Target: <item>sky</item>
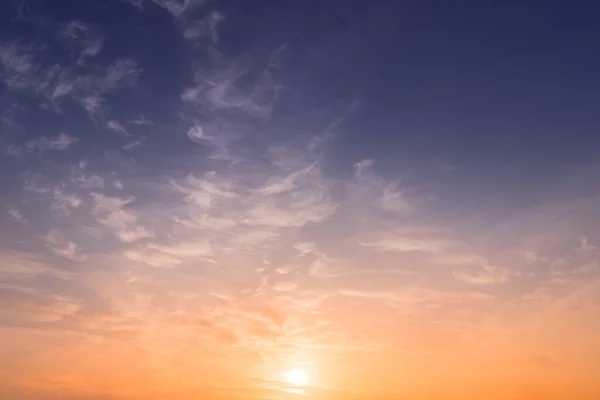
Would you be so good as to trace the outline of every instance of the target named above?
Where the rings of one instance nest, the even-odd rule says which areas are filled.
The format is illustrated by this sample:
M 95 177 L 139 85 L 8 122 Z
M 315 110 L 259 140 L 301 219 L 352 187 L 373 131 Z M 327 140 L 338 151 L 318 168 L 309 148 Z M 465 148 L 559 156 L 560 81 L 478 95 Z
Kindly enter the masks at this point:
M 0 398 L 11 400 L 292 400 L 429 400 L 447 398 L 484 398 L 492 400 L 592 400 L 600 391 L 600 169 L 599 30 L 600 3 L 563 1 L 153 0 L 4 0 L 0 6 Z

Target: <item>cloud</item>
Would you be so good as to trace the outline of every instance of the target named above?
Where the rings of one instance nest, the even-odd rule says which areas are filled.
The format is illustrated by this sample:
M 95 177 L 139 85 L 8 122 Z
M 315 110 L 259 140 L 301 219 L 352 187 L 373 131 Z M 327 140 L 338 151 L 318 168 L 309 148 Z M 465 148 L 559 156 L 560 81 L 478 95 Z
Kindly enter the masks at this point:
M 129 133 L 128 132 L 118 121 L 114 120 L 108 120 L 106 126 L 107 124 L 107 128 L 113 131 L 127 135 Z
M 121 1 L 129 4 L 135 7 L 139 10 L 142 10 L 144 6 L 144 0 L 119 0 Z
M 68 150 L 80 141 L 76 138 L 65 133 L 61 133 L 51 137 L 40 137 L 34 140 L 30 140 L 23 145 L 14 145 L 9 147 L 7 153 L 10 155 L 21 155 L 26 152 L 37 152 L 42 153 L 46 151 L 64 151 Z
M 163 8 L 175 17 L 180 17 L 184 15 L 184 13 L 188 12 L 196 8 L 201 6 L 210 0 L 152 0 L 155 4 Z
M 78 139 L 68 135 L 64 133 L 60 133 L 55 139 L 51 139 L 47 142 L 47 146 L 49 150 L 65 150 L 77 143 Z
M 69 179 L 70 183 L 84 189 L 95 189 L 104 188 L 104 179 L 100 176 L 94 173 L 86 173 L 87 163 L 82 161 L 77 165 L 72 167 L 70 172 Z
M 20 301 L 16 299 L 12 300 L 8 299 L 3 299 L 2 307 L 4 310 L 0 311 L 0 315 L 5 314 L 9 314 L 15 316 L 21 321 L 41 323 L 57 322 L 74 315 L 81 309 L 81 303 L 75 299 L 69 298 L 59 295 L 44 296 L 43 301 Z
M 312 163 L 308 166 L 295 167 L 284 163 L 280 168 L 284 170 L 288 169 L 284 175 L 276 175 L 269 177 L 264 184 L 253 191 L 252 199 L 255 203 L 248 211 L 245 221 L 250 224 L 280 227 L 301 227 L 307 224 L 321 222 L 334 214 L 337 208 L 336 204 L 331 201 L 328 194 L 328 185 L 321 173 L 317 163 Z M 277 157 L 273 162 L 275 164 L 282 161 Z
M 317 190 L 308 190 L 304 191 L 300 191 L 288 196 L 284 195 L 278 196 L 268 197 L 252 206 L 245 219 L 245 223 L 252 225 L 263 226 L 270 226 L 283 228 L 290 227 L 301 227 L 308 224 L 321 222 L 329 217 L 334 213 L 336 209 L 335 205 L 330 202 L 324 192 Z
M 453 277 L 458 280 L 469 284 L 480 285 L 487 285 L 507 282 L 511 274 L 509 270 L 505 268 L 489 265 L 482 265 L 474 271 L 463 268 L 464 269 L 455 269 L 453 272 Z
M 275 172 L 271 172 L 262 177 L 263 172 L 259 170 L 248 176 L 241 174 L 235 178 L 225 179 L 213 172 L 205 174 L 201 179 L 191 175 L 180 182 L 173 182 L 173 186 L 176 190 L 185 194 L 187 202 L 206 212 L 212 209 L 237 209 L 236 224 L 268 228 L 302 227 L 307 224 L 321 222 L 333 214 L 337 208 L 327 194 L 328 188 L 316 165 L 289 171 L 284 175 L 279 175 Z M 203 216 L 194 223 L 225 223 L 227 227 L 232 225 L 231 220 L 216 219 Z
M 354 165 L 355 173 L 355 182 L 350 183 L 350 193 L 360 201 L 365 202 L 367 205 L 374 206 L 382 210 L 402 215 L 412 214 L 415 210 L 405 191 L 401 189 L 399 182 L 389 182 L 373 173 L 373 160 L 362 160 Z
M 7 282 L 18 282 L 33 279 L 40 276 L 48 276 L 60 279 L 67 280 L 71 279 L 71 273 L 54 267 L 37 255 L 29 253 L 8 249 L 0 249 L 0 281 Z
M 359 240 L 359 243 L 364 246 L 375 248 L 382 251 L 401 252 L 405 252 L 416 251 L 430 253 L 439 253 L 452 246 L 452 242 L 441 237 L 442 232 L 438 229 L 425 227 L 408 228 L 396 229 L 391 231 L 367 235 L 362 236 L 372 236 L 374 239 L 369 239 Z
M 75 80 L 76 84 L 76 89 L 73 94 L 74 99 L 86 110 L 91 117 L 99 116 L 103 114 L 104 96 L 114 92 L 120 88 L 126 86 L 133 85 L 136 81 L 140 71 L 137 63 L 131 59 L 127 58 L 120 58 L 113 62 L 103 73 L 77 77 Z
M 64 29 L 61 34 L 69 42 L 77 46 L 80 52 L 78 58 L 78 63 L 83 64 L 86 58 L 92 58 L 99 54 L 102 49 L 103 43 L 103 39 L 101 35 L 96 32 L 89 26 L 80 21 L 70 21 Z
M 405 228 L 364 235 L 358 242 L 363 246 L 385 252 L 406 253 L 415 252 L 424 255 L 425 265 L 447 268 L 452 268 L 452 275 L 455 279 L 466 283 L 478 285 L 486 285 L 506 282 L 515 273 L 508 269 L 492 265 L 487 258 L 480 254 L 464 250 L 466 244 L 448 238 L 450 233 L 437 228 L 415 226 L 411 228 Z
M 182 182 L 171 182 L 174 188 L 185 195 L 186 201 L 199 207 L 204 209 L 208 209 L 215 205 L 228 199 L 233 199 L 237 197 L 234 191 L 234 182 L 224 178 L 213 171 L 204 174 L 203 178 L 198 178 L 192 175 L 188 175 Z
M 184 37 L 189 40 L 195 40 L 206 37 L 210 38 L 213 45 L 219 44 L 219 38 L 218 27 L 225 19 L 225 15 L 217 10 L 213 10 L 204 18 L 200 20 L 185 23 L 182 32 Z
M 129 205 L 134 199 L 133 197 L 126 198 L 112 197 L 92 191 L 91 195 L 95 202 L 93 213 L 99 222 L 106 227 L 120 240 L 124 242 L 133 242 L 154 236 L 153 232 L 138 223 L 138 216 L 131 212 L 124 210 L 125 206 Z
M 130 59 L 124 58 L 117 59 L 105 69 L 96 68 L 83 72 L 75 73 L 74 68 L 78 65 L 48 64 L 41 61 L 52 46 L 33 46 L 17 42 L 0 44 L 0 63 L 4 71 L 3 75 L 5 84 L 11 89 L 17 91 L 26 91 L 37 96 L 42 96 L 51 106 L 54 111 L 61 112 L 60 101 L 67 98 L 82 106 L 90 116 L 95 117 L 102 115 L 105 101 L 105 96 L 125 86 L 133 84 L 140 72 L 136 62 Z M 75 21 L 68 24 L 62 34 L 62 38 L 67 38 L 69 43 L 74 43 L 80 48 L 79 63 L 83 63 L 86 58 L 93 57 L 100 51 L 102 44 L 102 38 L 92 33 L 90 28 L 80 22 Z
M 142 114 L 139 118 L 132 120 L 129 121 L 129 123 L 137 126 L 150 126 L 154 125 L 154 122 L 148 119 L 143 115 Z
M 294 282 L 285 281 L 281 281 L 273 284 L 272 287 L 273 290 L 279 292 L 289 292 L 293 291 L 298 288 L 298 283 Z
M 82 252 L 81 248 L 71 241 L 66 240 L 62 234 L 55 229 L 53 229 L 44 236 L 44 239 L 48 246 L 55 254 L 63 257 L 75 262 L 84 262 L 87 258 Z
M 77 209 L 83 204 L 83 200 L 79 197 L 77 195 L 65 193 L 63 185 L 58 185 L 53 188 L 50 206 L 50 210 L 58 216 L 66 216 L 70 215 L 72 210 Z
M 202 126 L 198 124 L 191 126 L 188 130 L 187 134 L 188 136 L 192 141 L 201 143 L 204 139 L 204 134 Z
M 16 42 L 0 44 L 0 63 L 3 68 L 4 83 L 10 88 L 15 89 L 20 89 L 27 88 L 32 85 L 32 81 L 36 71 L 37 65 L 30 53 L 35 48 L 23 46 Z
M 24 180 L 23 189 L 26 191 L 40 196 L 40 200 L 49 200 L 49 208 L 52 213 L 57 216 L 69 216 L 73 210 L 77 209 L 83 204 L 83 200 L 78 196 L 72 193 L 66 192 L 66 184 L 62 182 L 54 183 L 45 183 L 40 176 L 41 175 L 26 175 Z
M 248 117 L 266 118 L 270 116 L 280 93 L 281 86 L 274 79 L 274 70 L 278 64 L 271 62 L 257 76 L 249 76 L 249 71 L 241 66 L 233 66 L 226 69 L 213 71 L 209 74 L 197 74 L 194 84 L 185 88 L 180 97 L 183 102 L 189 105 L 199 107 L 203 106 L 215 111 L 225 110 L 240 111 Z M 272 57 L 277 56 L 280 51 L 275 51 Z
M 484 293 L 476 292 L 463 292 L 443 291 L 422 287 L 409 287 L 391 291 L 368 291 L 345 289 L 339 290 L 339 294 L 343 296 L 375 300 L 385 300 L 392 303 L 405 304 L 438 303 L 442 304 L 453 303 L 460 303 L 472 301 L 492 300 L 493 296 Z
M 7 211 L 10 216 L 14 219 L 21 223 L 27 223 L 27 219 L 23 214 L 20 209 L 13 207 L 9 207 Z
M 125 253 L 126 257 L 133 261 L 144 263 L 154 267 L 167 268 L 175 267 L 187 260 L 197 263 L 204 259 L 209 260 L 215 254 L 212 246 L 208 240 L 204 239 L 190 240 L 188 237 L 187 241 L 179 241 L 175 243 L 147 243 L 134 249 L 129 250 Z

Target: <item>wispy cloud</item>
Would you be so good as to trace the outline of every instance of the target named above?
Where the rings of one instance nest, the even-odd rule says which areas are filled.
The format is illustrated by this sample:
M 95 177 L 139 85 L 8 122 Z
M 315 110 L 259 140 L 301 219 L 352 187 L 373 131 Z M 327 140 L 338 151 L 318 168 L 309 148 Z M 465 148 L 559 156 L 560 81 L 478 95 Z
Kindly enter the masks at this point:
M 98 69 L 75 72 L 74 65 L 48 64 L 41 61 L 43 54 L 48 50 L 44 47 L 28 45 L 18 42 L 0 44 L 0 62 L 4 70 L 3 78 L 6 85 L 10 88 L 17 91 L 27 91 L 43 96 L 56 111 L 61 111 L 60 102 L 63 98 L 68 98 L 80 105 L 93 117 L 101 116 L 104 110 L 105 96 L 123 87 L 134 83 L 140 71 L 137 65 L 133 60 L 126 58 L 117 59 L 103 70 Z M 100 51 L 102 42 L 100 38 L 88 37 L 90 29 L 79 22 L 71 22 L 65 29 L 62 35 L 82 48 L 79 60 L 82 64 L 85 58 L 93 57 Z
M 181 17 L 185 13 L 191 11 L 196 8 L 206 3 L 211 0 L 182 0 L 184 1 L 176 0 L 151 0 L 156 4 L 166 10 L 175 17 Z
M 81 248 L 71 241 L 65 239 L 63 235 L 55 229 L 53 229 L 44 236 L 44 240 L 49 248 L 57 255 L 64 257 L 72 261 L 79 262 L 86 261 L 86 256 L 82 252 Z
M 87 163 L 82 161 L 77 166 L 72 166 L 69 177 L 69 181 L 73 184 L 81 188 L 88 189 L 99 189 L 104 188 L 105 183 L 102 177 L 95 173 L 86 173 Z
M 103 39 L 101 35 L 95 31 L 89 26 L 80 21 L 70 21 L 62 32 L 62 36 L 71 43 L 78 47 L 80 54 L 79 52 L 77 63 L 81 64 L 84 63 L 86 58 L 92 58 L 99 54 L 102 49 L 103 43 Z
M 106 124 L 108 129 L 113 131 L 127 135 L 128 133 L 127 129 L 119 122 L 115 120 L 108 120 Z
M 21 223 L 27 223 L 27 220 L 19 208 L 13 207 L 9 207 L 7 211 L 10 216 L 17 221 Z
M 414 207 L 405 191 L 401 190 L 399 182 L 389 182 L 374 173 L 372 160 L 362 160 L 354 165 L 356 182 L 350 184 L 350 190 L 353 195 L 363 199 L 366 203 L 379 208 L 385 211 L 402 214 L 409 214 L 414 211 Z
M 219 36 L 218 27 L 225 19 L 225 14 L 216 10 L 212 10 L 205 18 L 198 20 L 184 23 L 183 31 L 183 35 L 186 39 L 195 40 L 206 37 L 208 37 L 214 45 L 219 44 Z
M 483 265 L 478 267 L 476 271 L 469 271 L 465 269 L 455 269 L 453 272 L 453 276 L 458 280 L 466 283 L 478 285 L 485 285 L 505 282 L 509 279 L 510 273 L 507 269 L 490 265 Z
M 133 212 L 125 210 L 125 207 L 131 203 L 134 199 L 133 197 L 123 198 L 107 196 L 101 193 L 93 192 L 91 195 L 95 202 L 93 213 L 99 222 L 107 228 L 120 240 L 124 242 L 134 242 L 138 240 L 153 237 L 154 233 L 139 223 L 138 218 Z
M 399 289 L 395 291 L 359 291 L 346 289 L 342 289 L 338 292 L 343 296 L 366 299 L 379 300 L 385 300 L 392 303 L 405 304 L 438 303 L 438 304 L 457 303 L 472 301 L 481 301 L 494 299 L 492 295 L 476 292 L 455 292 L 441 291 L 425 287 L 408 287 L 410 288 Z
M 41 276 L 48 276 L 66 280 L 70 279 L 71 275 L 69 272 L 57 268 L 46 262 L 40 257 L 34 254 L 7 249 L 0 249 L 0 280 L 4 282 L 20 282 L 23 280 L 29 280 Z
M 262 118 L 268 117 L 271 113 L 280 93 L 281 87 L 274 79 L 274 72 L 277 67 L 277 63 L 269 63 L 249 84 L 248 69 L 241 66 L 235 66 L 222 70 L 218 70 L 208 75 L 199 73 L 195 78 L 195 84 L 186 88 L 181 95 L 181 99 L 186 103 L 193 106 L 202 106 L 217 110 L 240 110 L 251 116 Z M 276 51 L 272 57 L 278 55 L 280 51 Z
M 129 121 L 129 123 L 134 125 L 141 126 L 149 126 L 154 125 L 154 122 L 148 119 L 143 115 L 140 116 L 140 117 Z
M 455 244 L 443 237 L 443 233 L 438 229 L 427 227 L 421 227 L 417 226 L 412 228 L 407 228 L 397 229 L 386 232 L 380 232 L 373 234 L 362 236 L 372 236 L 373 238 L 359 239 L 359 243 L 364 246 L 371 247 L 384 251 L 401 252 L 409 252 L 414 251 L 430 253 L 440 253 Z
M 507 268 L 492 265 L 484 255 L 464 250 L 465 244 L 459 241 L 450 239 L 450 233 L 437 228 L 414 226 L 416 227 L 391 230 L 368 235 L 363 234 L 359 241 L 361 245 L 382 251 L 408 254 L 413 253 L 421 254 L 429 265 L 452 269 L 452 276 L 456 279 L 465 283 L 481 285 L 485 285 L 505 282 L 515 273 Z
M 73 210 L 77 209 L 83 204 L 83 200 L 79 196 L 68 190 L 64 182 L 49 182 L 43 179 L 40 174 L 30 174 L 25 176 L 23 186 L 24 191 L 34 194 L 38 200 L 45 200 L 49 201 L 49 208 L 51 212 L 58 216 L 69 216 Z
M 64 151 L 68 150 L 76 144 L 78 143 L 78 139 L 65 133 L 61 133 L 57 135 L 49 137 L 42 137 L 29 141 L 23 145 L 14 145 L 10 147 L 8 153 L 11 155 L 20 155 L 26 152 L 36 152 L 41 153 L 47 151 Z
M 144 263 L 154 267 L 167 268 L 175 267 L 187 260 L 197 263 L 203 260 L 210 260 L 210 257 L 214 255 L 214 250 L 209 240 L 200 238 L 196 240 L 190 240 L 183 242 L 159 244 L 155 243 L 148 243 L 133 249 L 129 250 L 125 253 L 126 257 L 134 261 Z

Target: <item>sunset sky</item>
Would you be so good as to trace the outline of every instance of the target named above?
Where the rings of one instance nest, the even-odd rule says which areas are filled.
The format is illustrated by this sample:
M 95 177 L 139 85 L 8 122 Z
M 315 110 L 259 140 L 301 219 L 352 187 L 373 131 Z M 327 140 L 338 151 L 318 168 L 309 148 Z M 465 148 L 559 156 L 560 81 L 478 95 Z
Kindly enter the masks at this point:
M 472 400 L 593 400 L 600 391 L 600 3 L 592 1 L 265 0 L 3 0 L 0 6 L 0 400 Z

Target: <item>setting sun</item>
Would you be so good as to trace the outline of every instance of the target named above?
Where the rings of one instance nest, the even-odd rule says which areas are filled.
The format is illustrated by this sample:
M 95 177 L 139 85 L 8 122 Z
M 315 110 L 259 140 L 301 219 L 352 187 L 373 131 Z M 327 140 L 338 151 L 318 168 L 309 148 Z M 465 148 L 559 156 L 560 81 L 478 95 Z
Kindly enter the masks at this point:
M 309 379 L 309 375 L 304 371 L 299 369 L 290 370 L 285 372 L 284 376 L 285 382 L 291 385 L 296 386 L 303 386 L 307 384 Z

